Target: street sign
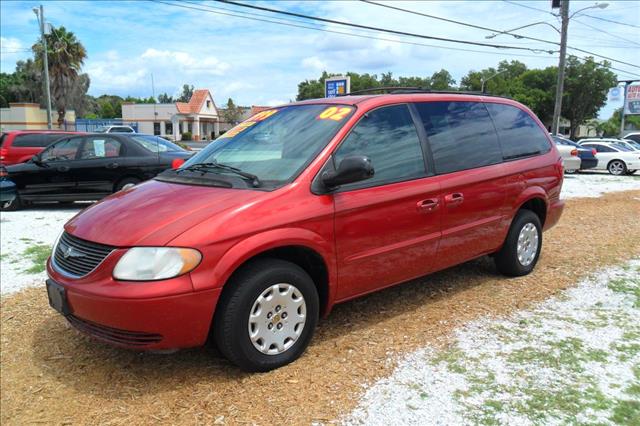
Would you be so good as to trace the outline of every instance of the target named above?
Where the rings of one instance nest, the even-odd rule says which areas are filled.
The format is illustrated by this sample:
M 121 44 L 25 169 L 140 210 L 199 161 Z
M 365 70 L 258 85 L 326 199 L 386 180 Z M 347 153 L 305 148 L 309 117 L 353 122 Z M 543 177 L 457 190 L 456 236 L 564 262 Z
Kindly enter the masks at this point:
M 620 87 L 614 87 L 610 89 L 609 88 L 608 99 L 611 102 L 617 102 L 621 100 L 624 89 Z
M 625 99 L 625 109 L 624 113 L 627 115 L 636 115 L 640 114 L 640 85 L 628 85 L 627 87 Z
M 350 93 L 350 76 L 337 76 L 325 79 L 325 96 L 326 98 L 341 96 Z

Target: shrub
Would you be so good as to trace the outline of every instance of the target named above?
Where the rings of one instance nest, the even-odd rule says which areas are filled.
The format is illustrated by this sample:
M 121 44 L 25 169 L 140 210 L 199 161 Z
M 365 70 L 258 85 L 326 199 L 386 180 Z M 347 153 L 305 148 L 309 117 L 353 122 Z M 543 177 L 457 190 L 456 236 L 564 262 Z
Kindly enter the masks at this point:
M 184 132 L 183 134 L 182 132 L 182 136 L 181 140 L 184 141 L 191 141 L 192 139 L 192 133 L 190 132 Z

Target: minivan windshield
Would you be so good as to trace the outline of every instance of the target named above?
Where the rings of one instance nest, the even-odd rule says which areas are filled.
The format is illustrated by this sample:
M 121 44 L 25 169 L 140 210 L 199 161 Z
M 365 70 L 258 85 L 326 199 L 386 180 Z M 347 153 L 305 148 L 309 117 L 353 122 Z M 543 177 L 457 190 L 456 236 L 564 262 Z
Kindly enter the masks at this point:
M 231 182 L 243 179 L 252 181 L 251 187 L 259 187 L 265 189 L 273 189 L 294 179 L 320 152 L 343 125 L 356 108 L 352 106 L 329 104 L 310 104 L 308 105 L 293 105 L 269 109 L 260 112 L 229 130 L 188 161 L 178 169 L 166 172 L 159 176 L 159 180 L 183 182 L 185 178 L 202 180 L 196 184 L 206 184 L 207 179 L 214 182 L 222 176 Z

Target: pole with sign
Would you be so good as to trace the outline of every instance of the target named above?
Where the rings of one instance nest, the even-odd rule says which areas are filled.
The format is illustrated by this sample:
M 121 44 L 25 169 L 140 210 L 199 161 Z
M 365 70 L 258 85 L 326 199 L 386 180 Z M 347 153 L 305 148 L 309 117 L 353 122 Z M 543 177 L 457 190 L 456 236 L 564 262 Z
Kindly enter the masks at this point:
M 333 97 L 342 96 L 346 95 L 350 93 L 350 76 L 336 76 L 325 79 L 325 97 L 329 98 Z
M 632 83 L 639 81 L 637 80 L 629 80 L 627 81 L 623 81 L 625 84 L 623 91 L 624 96 L 623 107 L 621 113 L 621 119 L 620 136 L 624 137 L 625 117 L 627 115 L 640 115 L 640 85 L 633 85 Z

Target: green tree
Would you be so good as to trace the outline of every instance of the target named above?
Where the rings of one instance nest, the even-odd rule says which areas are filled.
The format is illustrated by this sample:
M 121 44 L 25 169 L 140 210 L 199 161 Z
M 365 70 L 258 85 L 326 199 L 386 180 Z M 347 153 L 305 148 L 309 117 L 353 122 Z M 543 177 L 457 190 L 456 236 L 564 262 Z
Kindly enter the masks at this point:
M 8 102 L 22 102 L 39 103 L 43 105 L 42 68 L 38 69 L 34 61 L 30 59 L 23 61 L 16 62 L 16 71 L 10 74 L 6 73 L 0 74 L 0 95 Z
M 194 87 L 193 85 L 189 86 L 188 84 L 184 84 L 183 87 L 181 95 L 176 99 L 176 101 L 181 102 L 189 102 L 192 96 L 194 91 Z
M 430 79 L 428 88 L 435 90 L 450 90 L 454 87 L 456 82 L 448 71 L 441 69 L 442 70 L 433 73 Z
M 158 96 L 158 102 L 162 104 L 165 104 L 174 103 L 175 101 L 172 96 L 171 96 L 166 93 L 163 93 Z
M 580 125 L 597 116 L 597 112 L 606 104 L 608 89 L 617 84 L 617 77 L 609 68 L 609 62 L 598 63 L 591 57 L 587 57 L 584 62 L 573 56 L 569 56 L 565 73 L 565 77 L 562 110 L 562 116 L 570 121 L 570 138 L 574 138 Z
M 47 43 L 47 52 L 51 89 L 52 103 L 58 113 L 58 126 L 62 126 L 67 107 L 72 95 L 74 86 L 77 82 L 80 70 L 87 55 L 84 47 L 72 32 L 66 30 L 65 27 L 52 28 L 51 34 L 45 35 Z M 41 40 L 32 47 L 36 59 L 35 63 L 42 67 L 44 51 Z
M 610 137 L 625 136 L 620 134 L 622 108 L 617 108 L 612 115 L 607 121 L 599 122 L 593 120 L 591 123 L 600 135 L 606 137 Z M 640 115 L 625 115 L 625 129 L 630 130 L 635 130 L 640 129 Z
M 224 109 L 222 114 L 225 121 L 234 125 L 239 122 L 242 115 L 242 110 L 235 104 L 231 98 L 229 98 L 226 105 L 226 109 Z

